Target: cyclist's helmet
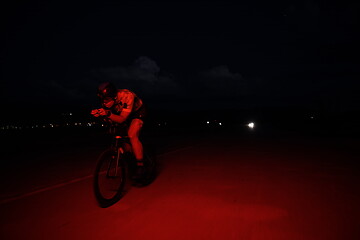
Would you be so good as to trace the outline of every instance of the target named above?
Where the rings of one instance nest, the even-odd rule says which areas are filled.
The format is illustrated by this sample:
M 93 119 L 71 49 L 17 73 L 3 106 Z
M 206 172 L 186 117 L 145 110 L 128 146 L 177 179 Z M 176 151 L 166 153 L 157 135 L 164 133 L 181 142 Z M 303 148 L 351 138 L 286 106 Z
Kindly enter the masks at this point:
M 98 92 L 97 94 L 101 101 L 105 100 L 106 99 L 114 99 L 116 97 L 117 93 L 117 89 L 114 84 L 113 84 L 109 82 L 107 82 L 100 84 L 98 87 Z

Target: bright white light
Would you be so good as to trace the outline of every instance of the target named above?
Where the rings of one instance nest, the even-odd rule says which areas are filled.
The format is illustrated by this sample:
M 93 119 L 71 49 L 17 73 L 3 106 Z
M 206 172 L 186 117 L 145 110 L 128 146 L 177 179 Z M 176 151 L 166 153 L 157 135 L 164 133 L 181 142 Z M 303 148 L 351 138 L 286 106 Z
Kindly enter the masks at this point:
M 247 125 L 247 126 L 252 129 L 255 127 L 255 124 L 252 122 Z
M 207 121 L 206 123 L 209 124 L 211 122 Z
M 222 124 L 220 121 L 219 125 L 221 126 Z

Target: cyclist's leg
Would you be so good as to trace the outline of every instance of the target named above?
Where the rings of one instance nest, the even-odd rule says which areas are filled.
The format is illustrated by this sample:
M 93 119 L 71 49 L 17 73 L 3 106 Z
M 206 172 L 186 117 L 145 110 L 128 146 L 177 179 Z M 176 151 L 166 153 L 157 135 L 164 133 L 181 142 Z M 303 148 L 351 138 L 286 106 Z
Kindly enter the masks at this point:
M 135 157 L 138 162 L 142 162 L 143 160 L 143 146 L 140 140 L 139 139 L 140 132 L 142 128 L 143 124 L 143 122 L 141 119 L 135 118 L 131 120 L 130 126 L 128 132 L 128 137 L 129 135 L 131 146 L 132 144 L 133 152 Z

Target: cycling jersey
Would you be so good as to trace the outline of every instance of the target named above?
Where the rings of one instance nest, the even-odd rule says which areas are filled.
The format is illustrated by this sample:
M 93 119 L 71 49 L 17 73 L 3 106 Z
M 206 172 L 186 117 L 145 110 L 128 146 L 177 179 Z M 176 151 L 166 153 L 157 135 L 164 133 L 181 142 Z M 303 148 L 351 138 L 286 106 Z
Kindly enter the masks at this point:
M 103 118 L 103 121 L 110 125 L 109 132 L 111 134 L 122 134 L 124 130 L 128 127 L 133 119 L 139 119 L 144 121 L 146 117 L 146 109 L 142 101 L 136 94 L 129 90 L 125 89 L 118 90 L 114 105 L 109 109 L 113 114 L 120 115 L 122 111 L 130 113 L 125 122 L 121 123 L 122 124 L 111 121 L 109 118 Z M 126 128 L 118 128 L 121 126 Z
M 142 101 L 136 94 L 129 90 L 125 89 L 122 89 L 118 90 L 114 105 L 110 109 L 112 113 L 119 115 L 122 111 L 131 113 L 135 113 L 137 111 L 143 106 L 143 102 Z

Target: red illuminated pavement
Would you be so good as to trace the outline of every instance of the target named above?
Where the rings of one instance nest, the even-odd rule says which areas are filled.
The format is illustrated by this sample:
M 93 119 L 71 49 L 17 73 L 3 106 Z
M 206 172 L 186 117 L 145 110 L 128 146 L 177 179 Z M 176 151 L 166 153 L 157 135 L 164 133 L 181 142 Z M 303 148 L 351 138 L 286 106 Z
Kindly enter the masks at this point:
M 156 239 L 284 239 L 288 240 L 307 239 L 359 239 L 360 214 L 359 171 L 354 162 L 358 156 L 341 148 L 336 148 L 337 144 L 330 141 L 326 144 L 310 143 L 304 140 L 240 139 L 228 139 L 224 137 L 210 141 L 199 142 L 189 147 L 161 155 L 159 159 L 162 164 L 162 172 L 153 184 L 144 188 L 131 187 L 125 197 L 112 207 L 103 210 L 97 206 L 92 193 L 91 178 L 81 179 L 41 191 L 0 205 L 1 220 L 0 239 Z

